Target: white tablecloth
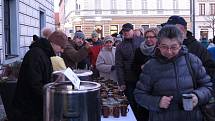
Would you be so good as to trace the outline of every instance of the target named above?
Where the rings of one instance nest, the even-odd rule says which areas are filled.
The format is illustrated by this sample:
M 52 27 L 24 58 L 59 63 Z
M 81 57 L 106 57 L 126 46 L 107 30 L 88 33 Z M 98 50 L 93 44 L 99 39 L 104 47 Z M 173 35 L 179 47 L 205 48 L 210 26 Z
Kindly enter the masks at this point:
M 110 116 L 107 118 L 103 118 L 103 116 L 101 116 L 101 121 L 136 121 L 136 119 L 130 106 L 130 104 L 128 107 L 129 111 L 126 117 L 119 116 L 121 117 L 117 118 L 112 117 L 114 116 Z

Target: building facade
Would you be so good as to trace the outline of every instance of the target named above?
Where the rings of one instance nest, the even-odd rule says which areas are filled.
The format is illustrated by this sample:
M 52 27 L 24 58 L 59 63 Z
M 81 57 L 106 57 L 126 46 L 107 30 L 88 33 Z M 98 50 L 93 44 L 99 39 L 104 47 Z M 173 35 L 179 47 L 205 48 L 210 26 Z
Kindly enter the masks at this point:
M 215 0 L 196 0 L 195 9 L 196 7 L 195 11 L 196 14 L 195 21 L 196 19 L 195 24 L 195 35 L 196 39 L 200 40 L 202 38 L 206 38 L 211 39 L 213 38 L 215 34 L 215 29 L 213 28 L 215 28 L 214 24 L 215 20 Z
M 67 34 L 72 35 L 75 31 L 80 30 L 84 31 L 87 37 L 90 37 L 91 31 L 96 30 L 100 35 L 100 37 L 104 37 L 105 35 L 109 35 L 115 33 L 119 33 L 123 24 L 129 22 L 133 24 L 135 28 L 139 28 L 160 27 L 160 24 L 166 22 L 169 16 L 174 15 L 179 15 L 184 17 L 188 23 L 188 29 L 192 28 L 191 27 L 190 22 L 190 1 L 186 0 L 72 0 L 74 1 L 68 0 L 61 0 L 60 5 L 59 3 L 60 10 L 59 12 L 64 14 L 60 14 L 60 18 L 64 18 L 64 20 L 60 21 L 61 25 L 61 29 L 66 30 Z
M 29 45 L 30 45 L 32 41 L 32 37 L 34 34 L 40 36 L 41 30 L 43 27 L 47 26 L 54 27 L 55 23 L 54 22 L 54 0 L 0 0 L 0 64 L 7 64 L 22 59 L 25 54 L 29 49 Z

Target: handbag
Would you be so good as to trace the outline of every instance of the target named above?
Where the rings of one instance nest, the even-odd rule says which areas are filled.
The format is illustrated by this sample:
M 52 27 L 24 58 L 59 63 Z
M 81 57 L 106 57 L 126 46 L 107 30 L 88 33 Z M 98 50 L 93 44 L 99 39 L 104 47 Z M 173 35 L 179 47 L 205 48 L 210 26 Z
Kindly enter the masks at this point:
M 215 101 L 214 97 L 212 97 L 207 104 L 200 106 L 200 108 L 202 112 L 204 120 L 205 121 L 215 121 Z M 194 89 L 198 88 L 197 87 L 197 85 L 193 69 L 191 65 L 191 62 L 189 58 L 189 54 L 187 54 L 186 53 L 185 58 L 189 72 L 191 75 L 194 86 Z

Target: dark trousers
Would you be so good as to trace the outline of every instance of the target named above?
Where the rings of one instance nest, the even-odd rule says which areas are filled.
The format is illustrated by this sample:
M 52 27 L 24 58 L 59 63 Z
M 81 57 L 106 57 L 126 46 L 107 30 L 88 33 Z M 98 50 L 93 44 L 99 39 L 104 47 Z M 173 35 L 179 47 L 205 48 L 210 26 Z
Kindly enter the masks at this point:
M 150 112 L 146 109 L 142 107 L 138 104 L 136 103 L 133 92 L 136 86 L 136 83 L 127 83 L 126 86 L 125 95 L 127 96 L 128 100 L 133 112 L 134 112 L 135 118 L 136 116 L 137 121 L 148 121 L 149 113 Z

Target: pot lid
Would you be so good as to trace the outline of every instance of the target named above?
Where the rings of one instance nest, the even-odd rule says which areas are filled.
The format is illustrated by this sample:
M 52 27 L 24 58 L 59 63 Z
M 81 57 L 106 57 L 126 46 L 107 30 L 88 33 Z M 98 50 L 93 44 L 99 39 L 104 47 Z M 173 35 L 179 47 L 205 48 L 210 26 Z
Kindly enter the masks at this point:
M 81 76 L 89 76 L 93 74 L 94 73 L 90 70 L 86 70 L 74 69 L 73 71 L 76 75 L 80 77 Z
M 50 83 L 45 86 L 45 88 L 51 88 L 49 89 L 55 92 L 66 93 L 84 93 L 94 91 L 99 90 L 101 86 L 99 83 L 87 81 L 81 81 L 80 85 L 80 89 L 74 89 L 74 87 L 72 83 L 68 81 L 64 82 L 52 83 Z

